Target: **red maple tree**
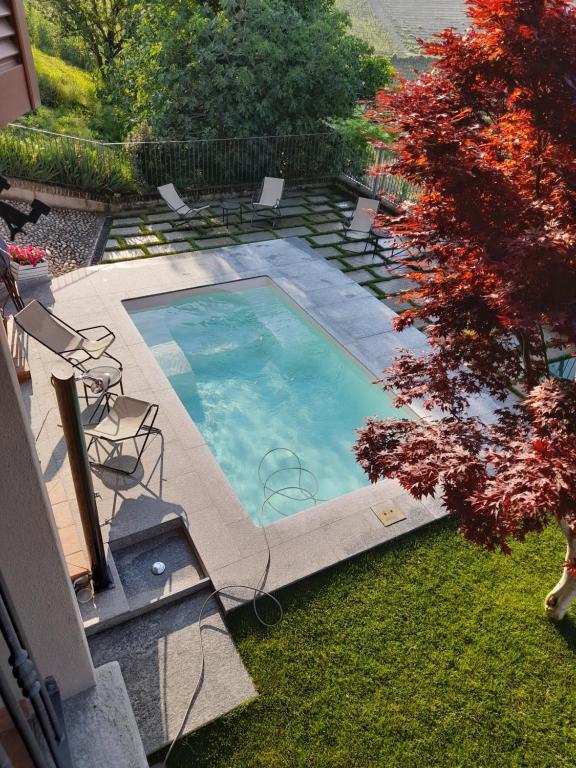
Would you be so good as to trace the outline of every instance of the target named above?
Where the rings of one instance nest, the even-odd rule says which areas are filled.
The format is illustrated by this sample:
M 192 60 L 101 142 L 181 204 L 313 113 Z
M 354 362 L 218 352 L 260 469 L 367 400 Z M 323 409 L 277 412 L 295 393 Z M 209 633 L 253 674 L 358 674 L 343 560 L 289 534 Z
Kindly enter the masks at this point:
M 572 346 L 576 341 L 576 10 L 567 0 L 469 0 L 470 29 L 461 35 L 450 28 L 422 47 L 437 59 L 431 71 L 380 94 L 368 116 L 394 132 L 398 161 L 393 171 L 421 187 L 420 199 L 385 224 L 409 246 L 416 287 L 406 297 L 417 304 L 394 322 L 399 331 L 419 320 L 425 322 L 430 348 L 422 357 L 403 352 L 383 375 L 382 386 L 394 392 L 399 405 L 422 399 L 427 409 L 440 408 L 441 418 L 412 422 L 400 419 L 368 420 L 356 445 L 357 458 L 372 481 L 392 476 L 416 498 L 439 493 L 448 511 L 460 519 L 463 536 L 489 549 L 508 552 L 510 543 L 557 520 L 569 543 L 562 578 L 545 600 L 550 617 L 562 618 L 576 592 L 576 383 L 549 375 L 547 347 Z M 506 404 L 489 420 L 474 416 L 470 409 L 472 396 L 488 394 Z M 524 397 L 510 405 L 510 390 L 515 385 Z

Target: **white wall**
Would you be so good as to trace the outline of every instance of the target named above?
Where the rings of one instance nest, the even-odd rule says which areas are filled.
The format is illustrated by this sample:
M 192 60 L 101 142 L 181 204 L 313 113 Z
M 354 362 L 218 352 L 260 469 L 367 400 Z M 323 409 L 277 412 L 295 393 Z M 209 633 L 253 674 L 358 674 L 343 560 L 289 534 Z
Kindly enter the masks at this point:
M 4 332 L 0 328 L 0 566 L 42 676 L 52 675 L 56 680 L 65 699 L 94 685 L 94 671 L 71 583 L 68 576 L 36 452 Z M 5 662 L 4 646 L 0 642 L 0 664 Z

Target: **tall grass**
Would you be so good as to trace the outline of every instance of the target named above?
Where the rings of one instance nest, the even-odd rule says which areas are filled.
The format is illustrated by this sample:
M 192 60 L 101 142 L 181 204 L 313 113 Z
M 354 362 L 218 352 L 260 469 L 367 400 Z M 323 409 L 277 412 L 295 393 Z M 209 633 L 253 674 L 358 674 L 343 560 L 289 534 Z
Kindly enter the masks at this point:
M 33 44 L 44 53 L 62 59 L 70 64 L 87 71 L 93 70 L 95 65 L 92 54 L 88 51 L 82 40 L 67 33 L 66 29 L 56 22 L 47 9 L 50 0 L 25 0 L 24 4 L 30 36 Z
M 37 48 L 33 48 L 34 61 L 38 77 L 42 103 L 47 106 L 54 107 L 80 108 L 89 111 L 94 110 L 97 100 L 95 84 L 91 76 L 82 70 L 65 62 L 61 59 L 44 53 Z
M 34 131 L 21 131 L 8 127 L 0 132 L 0 174 L 42 183 L 51 183 L 74 189 L 105 195 L 133 193 L 138 191 L 139 187 L 134 176 L 131 155 L 121 147 L 45 134 Z

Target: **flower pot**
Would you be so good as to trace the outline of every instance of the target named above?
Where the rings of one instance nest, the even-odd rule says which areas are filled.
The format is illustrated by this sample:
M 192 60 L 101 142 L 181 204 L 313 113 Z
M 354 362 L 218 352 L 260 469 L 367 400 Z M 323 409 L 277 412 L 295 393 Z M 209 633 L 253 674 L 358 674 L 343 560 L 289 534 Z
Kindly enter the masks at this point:
M 16 282 L 20 285 L 29 285 L 38 282 L 49 280 L 48 265 L 47 261 L 42 261 L 35 266 L 18 264 L 17 262 L 13 261 L 11 263 L 11 268 L 12 274 Z

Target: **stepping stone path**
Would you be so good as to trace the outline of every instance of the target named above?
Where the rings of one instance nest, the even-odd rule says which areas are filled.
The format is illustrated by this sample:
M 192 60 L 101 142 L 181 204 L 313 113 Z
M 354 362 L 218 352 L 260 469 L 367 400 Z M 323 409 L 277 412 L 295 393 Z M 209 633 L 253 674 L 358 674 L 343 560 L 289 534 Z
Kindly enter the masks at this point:
M 157 207 L 116 214 L 109 228 L 100 259 L 102 263 L 110 263 L 225 247 L 230 245 L 293 237 L 300 238 L 335 267 L 346 273 L 350 278 L 397 311 L 401 311 L 409 306 L 402 298 L 402 293 L 414 285 L 407 276 L 410 268 L 390 269 L 386 266 L 386 252 L 381 250 L 374 260 L 371 251 L 364 254 L 365 242 L 347 242 L 342 232 L 354 210 L 356 197 L 330 185 L 298 190 L 287 190 L 281 204 L 282 216 L 273 228 L 271 220 L 258 218 L 252 226 L 250 212 L 245 208 L 242 222 L 237 214 L 229 217 L 229 227 L 223 225 L 220 201 L 215 201 L 196 218 L 186 223 L 160 203 Z M 18 238 L 18 244 L 37 244 L 50 249 L 49 271 L 54 276 L 91 263 L 106 217 L 98 214 L 54 208 L 48 217 L 42 217 L 38 223 L 27 228 L 26 235 Z M 16 207 L 27 211 L 27 204 L 15 203 Z M 7 234 L 0 219 L 0 236 Z M 238 198 L 247 206 L 251 198 Z M 389 245 L 389 241 L 382 240 L 381 246 Z

